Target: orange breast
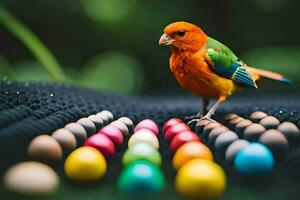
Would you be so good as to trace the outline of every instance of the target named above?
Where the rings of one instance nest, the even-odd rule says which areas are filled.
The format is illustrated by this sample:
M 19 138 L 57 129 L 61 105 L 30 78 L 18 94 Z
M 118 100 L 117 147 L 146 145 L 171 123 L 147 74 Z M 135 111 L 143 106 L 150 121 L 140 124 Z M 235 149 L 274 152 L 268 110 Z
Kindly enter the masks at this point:
M 204 56 L 198 55 L 202 52 L 197 52 L 199 53 L 193 54 L 188 53 L 175 55 L 173 53 L 170 62 L 170 68 L 175 77 L 180 85 L 184 88 L 188 90 L 197 95 L 207 98 L 218 98 L 222 96 L 226 97 L 230 95 L 238 89 L 238 87 L 232 80 L 221 77 L 214 73 L 207 64 L 204 60 Z

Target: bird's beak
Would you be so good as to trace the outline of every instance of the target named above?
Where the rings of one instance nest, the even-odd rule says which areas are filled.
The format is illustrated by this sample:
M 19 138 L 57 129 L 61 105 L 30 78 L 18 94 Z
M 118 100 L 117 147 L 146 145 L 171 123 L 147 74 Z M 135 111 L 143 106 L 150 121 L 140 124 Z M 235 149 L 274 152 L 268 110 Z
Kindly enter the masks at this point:
M 160 37 L 159 44 L 160 45 L 167 45 L 165 46 L 171 45 L 174 41 L 174 39 L 173 39 L 166 34 L 165 33 Z

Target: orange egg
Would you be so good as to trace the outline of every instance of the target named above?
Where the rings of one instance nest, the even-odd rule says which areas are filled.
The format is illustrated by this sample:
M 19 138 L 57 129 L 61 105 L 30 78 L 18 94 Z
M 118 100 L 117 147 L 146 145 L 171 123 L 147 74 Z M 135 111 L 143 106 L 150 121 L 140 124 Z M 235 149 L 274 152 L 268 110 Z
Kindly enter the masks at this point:
M 211 151 L 210 150 L 207 146 L 200 142 L 194 141 L 196 142 L 190 142 L 186 143 L 179 148 L 178 149 L 173 157 L 173 168 L 176 170 L 178 170 L 182 165 L 191 160 L 197 158 L 213 161 L 213 156 Z

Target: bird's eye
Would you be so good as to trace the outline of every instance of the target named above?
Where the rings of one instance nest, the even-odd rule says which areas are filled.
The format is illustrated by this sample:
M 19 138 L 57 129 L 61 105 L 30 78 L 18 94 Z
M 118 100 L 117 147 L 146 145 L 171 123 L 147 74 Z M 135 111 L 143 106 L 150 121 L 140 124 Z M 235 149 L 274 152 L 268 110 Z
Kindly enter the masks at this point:
M 185 35 L 186 31 L 184 30 L 180 30 L 176 32 L 176 35 L 180 37 L 183 37 Z

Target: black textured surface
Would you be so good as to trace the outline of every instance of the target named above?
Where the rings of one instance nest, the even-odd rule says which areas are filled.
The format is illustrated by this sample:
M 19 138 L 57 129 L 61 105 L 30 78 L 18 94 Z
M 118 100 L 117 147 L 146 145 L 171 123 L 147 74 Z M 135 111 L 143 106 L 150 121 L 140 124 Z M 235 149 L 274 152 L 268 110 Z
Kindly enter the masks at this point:
M 135 123 L 146 118 L 154 119 L 161 127 L 165 120 L 171 117 L 177 117 L 182 118 L 186 115 L 194 114 L 199 109 L 200 102 L 198 98 L 189 96 L 122 96 L 107 94 L 95 91 L 57 84 L 41 83 L 20 83 L 2 82 L 0 85 L 0 148 L 1 152 L 0 157 L 0 169 L 3 169 L 15 162 L 19 161 L 25 158 L 27 145 L 32 138 L 40 134 L 48 134 L 70 122 L 74 122 L 81 118 L 98 112 L 104 109 L 110 110 L 117 118 L 121 116 L 126 116 L 131 117 Z M 215 117 L 221 119 L 223 114 L 230 112 L 235 112 L 245 117 L 255 110 L 262 110 L 282 120 L 288 120 L 300 125 L 300 117 L 299 113 L 300 107 L 299 100 L 300 94 L 297 93 L 277 96 L 247 95 L 247 91 L 243 94 L 231 98 L 223 104 L 217 112 Z M 300 151 L 296 148 L 290 153 L 289 168 L 295 174 L 295 167 L 299 169 L 300 163 Z

